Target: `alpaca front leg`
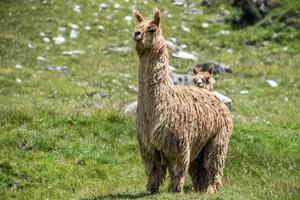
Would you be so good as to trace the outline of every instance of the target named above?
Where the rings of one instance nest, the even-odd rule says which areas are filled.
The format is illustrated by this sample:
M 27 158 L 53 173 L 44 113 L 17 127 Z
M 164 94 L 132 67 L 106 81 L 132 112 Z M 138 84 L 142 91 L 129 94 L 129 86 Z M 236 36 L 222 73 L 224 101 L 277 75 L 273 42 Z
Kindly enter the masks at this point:
M 166 166 L 162 165 L 161 163 L 161 159 L 160 154 L 158 151 L 154 150 L 151 152 L 147 151 L 146 148 L 145 149 L 143 145 L 140 146 L 143 161 L 144 161 L 145 172 L 146 172 L 148 178 L 147 187 L 147 191 L 148 191 L 152 194 L 159 192 L 159 186 L 162 184 L 165 177 L 166 171 Z
M 186 154 L 175 160 L 171 162 L 170 161 L 169 169 L 171 181 L 170 187 L 171 191 L 176 192 L 182 192 L 183 190 L 185 175 L 185 171 L 186 173 L 189 163 L 189 153 L 186 153 Z
M 165 177 L 166 171 L 166 166 L 162 166 L 160 163 L 150 162 L 148 163 L 146 163 L 146 171 L 148 176 L 147 191 L 148 191 L 152 194 L 159 192 L 159 186 L 162 184 Z

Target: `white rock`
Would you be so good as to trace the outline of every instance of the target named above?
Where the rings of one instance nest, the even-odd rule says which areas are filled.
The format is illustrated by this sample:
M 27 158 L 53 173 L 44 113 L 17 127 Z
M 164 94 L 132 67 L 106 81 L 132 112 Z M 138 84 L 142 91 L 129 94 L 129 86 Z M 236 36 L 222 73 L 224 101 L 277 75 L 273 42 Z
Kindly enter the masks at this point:
M 85 30 L 89 30 L 87 31 L 91 30 L 91 27 L 90 26 L 85 26 Z
M 46 34 L 43 32 L 38 33 L 40 34 L 40 36 L 44 37 Z
M 132 21 L 133 17 L 132 19 L 132 16 L 126 16 L 124 17 L 125 21 L 129 22 L 128 23 Z
M 113 48 L 110 48 L 111 51 L 116 52 L 128 52 L 132 51 L 132 48 L 128 47 L 117 47 Z
M 79 33 L 78 30 L 74 29 L 73 28 L 70 32 L 70 38 L 73 39 L 77 38 Z
M 121 5 L 117 3 L 116 4 L 115 3 L 113 7 L 116 9 L 122 8 L 121 7 Z
M 45 57 L 41 56 L 37 56 L 37 61 L 47 61 L 47 59 Z
M 97 28 L 99 29 L 97 30 L 103 31 L 105 29 L 103 25 L 99 25 Z
M 75 24 L 71 23 L 70 23 L 67 25 L 73 29 L 77 29 L 75 30 L 79 29 L 79 26 Z
M 28 48 L 32 49 L 33 47 L 34 46 L 30 43 L 26 46 L 28 46 Z
M 109 7 L 108 4 L 104 3 L 100 3 L 102 4 L 99 4 L 98 9 L 99 7 L 99 10 L 107 9 Z
M 50 39 L 47 37 L 43 37 L 43 42 L 48 43 L 50 42 Z
M 249 93 L 250 92 L 246 90 L 242 90 L 241 92 L 240 90 L 240 94 L 245 95 Z
M 60 32 L 64 32 L 68 29 L 65 27 L 59 27 L 58 30 Z
M 16 64 L 15 68 L 18 69 L 20 69 L 24 67 L 20 64 Z
M 274 87 L 272 88 L 278 87 L 278 83 L 276 81 L 272 80 L 266 80 L 266 82 L 270 87 Z
M 59 36 L 53 38 L 54 43 L 58 45 L 60 45 L 64 43 L 65 42 L 65 38 L 63 36 L 59 35 Z
M 202 24 L 203 29 L 204 28 L 208 28 L 209 26 L 209 24 L 205 22 L 203 23 Z
M 124 106 L 123 105 L 122 111 L 126 113 L 132 113 L 136 112 L 138 102 L 136 101 L 132 101 L 134 102 L 129 103 Z
M 75 55 L 79 55 L 83 53 L 83 51 L 79 50 L 71 50 L 69 51 L 63 51 L 62 54 L 65 55 L 69 55 L 70 56 Z
M 21 84 L 22 82 L 22 80 L 18 78 L 16 78 L 16 82 L 17 84 Z
M 190 30 L 187 26 L 183 25 L 181 27 L 184 32 L 190 32 Z
M 183 51 L 177 51 L 179 52 L 172 53 L 172 56 L 176 58 L 191 60 L 195 60 L 194 61 L 198 60 L 198 57 L 196 55 Z
M 225 104 L 231 111 L 232 104 L 232 100 L 228 97 L 216 91 L 212 92 Z
M 221 35 L 225 35 L 226 36 L 230 34 L 230 31 L 228 30 L 221 30 L 220 33 Z
M 74 5 L 73 7 L 73 11 L 76 11 L 74 12 L 80 13 L 81 11 L 81 6 L 79 5 Z

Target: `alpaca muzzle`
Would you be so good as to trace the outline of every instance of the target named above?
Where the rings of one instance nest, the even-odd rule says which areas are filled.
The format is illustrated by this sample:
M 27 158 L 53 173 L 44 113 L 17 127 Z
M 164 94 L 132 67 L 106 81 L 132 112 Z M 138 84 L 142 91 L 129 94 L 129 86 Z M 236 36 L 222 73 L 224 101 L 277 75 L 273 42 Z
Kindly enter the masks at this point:
M 140 31 L 138 31 L 134 33 L 134 40 L 136 41 L 138 41 L 142 40 L 142 35 Z

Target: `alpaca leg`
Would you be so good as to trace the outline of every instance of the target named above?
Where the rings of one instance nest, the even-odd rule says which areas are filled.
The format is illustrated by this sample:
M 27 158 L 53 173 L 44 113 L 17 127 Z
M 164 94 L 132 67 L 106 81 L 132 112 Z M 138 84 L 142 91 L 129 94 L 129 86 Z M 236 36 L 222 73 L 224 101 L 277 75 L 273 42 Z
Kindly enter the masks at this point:
M 185 154 L 172 161 L 170 161 L 169 168 L 170 175 L 171 181 L 170 189 L 174 192 L 182 192 L 184 183 L 185 173 L 188 167 L 189 161 L 189 150 L 188 153 Z
M 204 160 L 204 151 L 201 151 L 196 158 L 196 159 L 191 162 L 189 166 L 189 174 L 191 177 L 193 184 L 194 190 L 198 192 L 200 192 L 204 191 L 206 187 L 205 182 L 206 184 L 205 176 L 206 170 L 203 166 Z
M 224 167 L 226 154 L 227 152 L 227 148 L 229 140 L 229 136 L 228 135 L 225 131 L 221 131 L 218 135 L 207 143 L 203 150 L 204 155 L 204 159 L 203 166 L 205 169 L 205 177 L 206 193 L 211 194 L 215 193 L 220 187 L 222 184 L 221 179 L 223 175 L 223 171 Z
M 148 177 L 147 190 L 148 191 L 152 194 L 159 192 L 159 186 L 162 184 L 165 177 L 166 171 L 166 166 L 165 166 L 161 164 L 161 160 L 160 153 L 157 151 L 153 151 L 155 152 L 151 153 L 147 151 L 143 148 L 141 148 L 142 156 L 144 163 L 146 173 Z

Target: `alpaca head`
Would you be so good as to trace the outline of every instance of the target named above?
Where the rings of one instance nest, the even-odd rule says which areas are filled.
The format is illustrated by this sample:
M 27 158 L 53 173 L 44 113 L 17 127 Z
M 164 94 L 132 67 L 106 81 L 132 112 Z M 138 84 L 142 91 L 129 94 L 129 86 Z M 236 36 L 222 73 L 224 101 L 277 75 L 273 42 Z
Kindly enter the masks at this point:
M 157 8 L 152 19 L 146 19 L 136 10 L 134 10 L 134 14 L 137 20 L 137 24 L 135 28 L 134 34 L 134 38 L 133 38 L 136 44 L 137 49 L 141 50 L 139 51 L 144 51 L 149 50 L 156 47 L 155 46 L 156 44 L 163 40 L 161 33 L 160 24 L 160 12 Z
M 207 69 L 209 70 L 204 72 L 198 70 L 198 69 L 194 67 L 193 70 L 194 75 L 193 77 L 193 81 L 196 86 L 202 88 L 212 91 L 213 89 L 213 69 L 211 68 Z

